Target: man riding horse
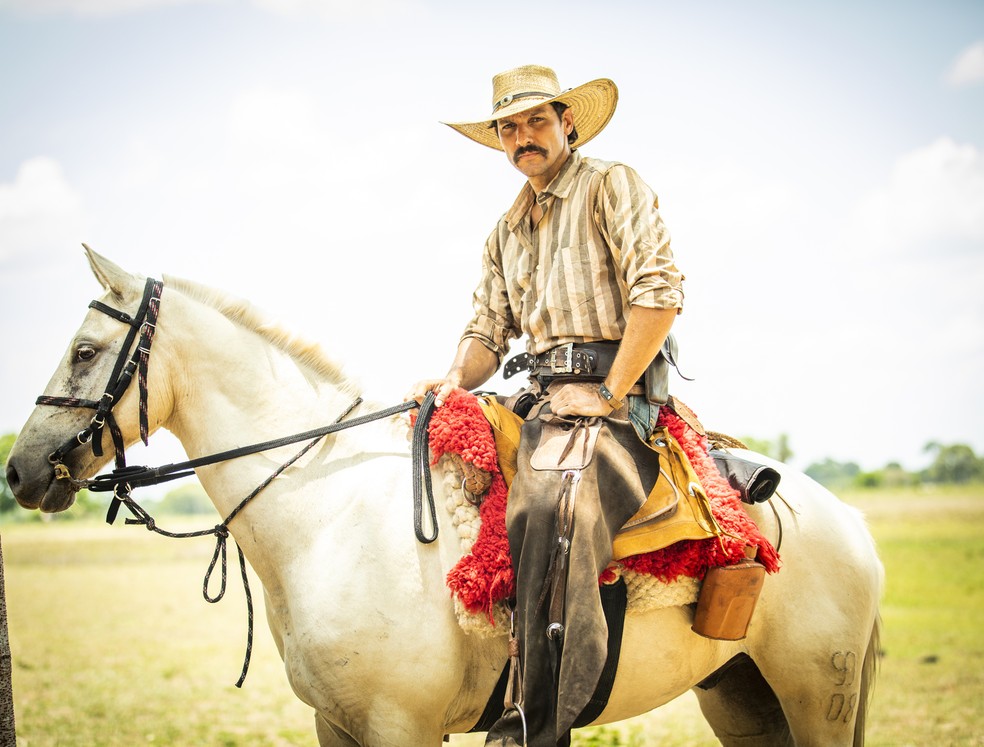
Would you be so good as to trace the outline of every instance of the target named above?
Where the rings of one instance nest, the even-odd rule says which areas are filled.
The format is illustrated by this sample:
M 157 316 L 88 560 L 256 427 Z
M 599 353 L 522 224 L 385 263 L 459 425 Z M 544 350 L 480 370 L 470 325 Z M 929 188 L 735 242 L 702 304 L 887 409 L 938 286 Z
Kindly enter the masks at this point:
M 448 125 L 475 141 L 503 152 L 527 180 L 511 208 L 501 218 L 484 246 L 481 280 L 473 296 L 474 316 L 465 328 L 452 364 L 445 377 L 418 382 L 407 397 L 419 400 L 432 391 L 439 407 L 456 388 L 477 389 L 499 369 L 512 339 L 527 335 L 527 353 L 509 367 L 530 369 L 530 384 L 516 409 L 529 419 L 622 423 L 644 443 L 653 434 L 662 398 L 657 387 L 645 387 L 646 372 L 656 360 L 683 303 L 682 274 L 677 270 L 655 194 L 631 167 L 583 156 L 577 148 L 599 134 L 613 115 L 618 95 L 614 82 L 600 78 L 564 92 L 550 68 L 528 65 L 494 75 L 492 116 L 480 121 Z M 571 726 L 593 692 L 605 660 L 604 621 L 589 624 L 573 644 L 574 630 L 550 630 L 543 588 L 557 561 L 552 545 L 558 504 L 535 488 L 526 446 L 520 453 L 519 471 L 510 492 L 509 535 L 517 586 L 518 637 L 523 667 L 523 698 L 528 744 L 539 747 L 569 744 Z M 571 499 L 572 541 L 566 599 L 598 599 L 597 571 L 609 563 L 613 535 L 639 506 L 583 491 L 576 506 Z M 523 714 L 511 709 L 490 729 L 487 745 L 523 744 Z M 568 652 L 559 663 L 560 636 Z

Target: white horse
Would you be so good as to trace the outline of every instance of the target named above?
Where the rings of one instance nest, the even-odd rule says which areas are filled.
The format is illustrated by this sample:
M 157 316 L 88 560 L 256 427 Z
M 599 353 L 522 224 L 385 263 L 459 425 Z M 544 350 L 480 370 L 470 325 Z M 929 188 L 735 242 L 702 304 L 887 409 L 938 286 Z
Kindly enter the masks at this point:
M 231 522 L 230 529 L 264 587 L 268 622 L 295 694 L 315 709 L 318 738 L 325 747 L 440 745 L 443 735 L 468 731 L 480 717 L 506 659 L 506 638 L 466 635 L 458 621 L 444 579 L 461 554 L 449 515 L 438 510 L 439 540 L 425 546 L 414 537 L 411 470 L 405 421 L 391 417 L 329 436 L 274 481 Z M 691 632 L 691 606 L 627 614 L 620 665 L 608 705 L 594 723 L 611 723 L 645 713 L 687 692 L 741 652 L 751 658 L 723 673 L 715 687 L 695 690 L 703 713 L 723 744 L 849 745 L 863 743 L 864 715 L 874 672 L 883 570 L 861 515 L 803 475 L 753 454 L 782 472 L 782 501 L 773 508 L 751 505 L 748 512 L 774 544 L 782 532 L 783 569 L 767 579 L 746 639 L 732 642 L 709 640 Z M 149 368 L 148 431 L 163 427 L 174 433 L 192 458 L 329 424 L 352 404 L 358 389 L 321 351 L 268 324 L 248 305 L 185 280 L 166 278 Z M 52 512 L 68 509 L 75 497 L 70 479 L 57 479 L 48 456 L 91 422 L 85 409 L 39 405 L 22 430 L 8 461 L 8 480 L 21 506 Z M 96 308 L 89 312 L 45 391 L 48 396 L 97 399 L 120 351 L 126 326 Z M 297 449 L 283 448 L 201 468 L 197 476 L 223 517 Z M 105 291 L 101 303 L 132 315 L 140 304 L 145 279 L 128 273 L 86 248 L 92 270 Z M 127 446 L 138 439 L 138 394 L 132 386 L 111 409 Z M 93 475 L 108 458 L 79 447 L 63 457 L 74 480 Z M 433 480 L 440 507 L 446 482 Z M 357 415 L 380 409 L 363 403 Z

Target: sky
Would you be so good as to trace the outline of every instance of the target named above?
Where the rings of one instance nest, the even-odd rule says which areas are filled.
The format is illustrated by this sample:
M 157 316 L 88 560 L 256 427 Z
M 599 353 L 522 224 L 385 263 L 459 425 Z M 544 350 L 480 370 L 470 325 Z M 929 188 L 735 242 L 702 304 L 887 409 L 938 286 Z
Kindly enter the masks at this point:
M 686 285 L 685 310 L 675 324 L 683 374 L 670 387 L 713 430 L 767 440 L 786 433 L 798 468 L 829 457 L 874 469 L 894 460 L 913 470 L 928 464 L 927 442 L 966 443 L 984 453 L 984 4 L 978 2 L 631 1 L 495 4 L 430 0 L 0 0 L 0 433 L 18 431 L 99 289 L 87 267 L 81 241 L 133 273 L 187 277 L 249 299 L 291 328 L 319 342 L 381 404 L 396 404 L 415 380 L 444 375 L 468 317 L 484 240 L 522 185 L 522 177 L 501 154 L 473 143 L 439 122 L 485 119 L 491 108 L 491 77 L 528 62 L 554 67 L 564 88 L 607 76 L 620 87 L 619 107 L 606 130 L 582 150 L 585 155 L 627 163 L 656 191 Z M 508 394 L 518 387 L 497 377 L 487 387 Z

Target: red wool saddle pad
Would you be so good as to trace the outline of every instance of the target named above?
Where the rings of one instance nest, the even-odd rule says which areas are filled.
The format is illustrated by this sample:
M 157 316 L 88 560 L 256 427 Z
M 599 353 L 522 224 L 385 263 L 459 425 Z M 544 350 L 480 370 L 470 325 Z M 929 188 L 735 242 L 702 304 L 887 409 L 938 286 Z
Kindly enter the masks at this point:
M 481 524 L 471 552 L 463 556 L 447 576 L 448 587 L 470 613 L 485 613 L 491 620 L 494 605 L 514 594 L 514 581 L 505 522 L 508 489 L 499 468 L 492 430 L 475 395 L 459 389 L 451 395 L 443 406 L 434 411 L 428 428 L 433 465 L 445 454 L 455 454 L 492 475 L 492 482 L 479 510 Z M 734 564 L 744 559 L 746 546 L 757 547 L 757 559 L 771 573 L 778 571 L 780 563 L 779 555 L 745 511 L 738 494 L 720 473 L 709 455 L 707 438 L 694 430 L 670 409 L 664 406 L 660 412 L 658 424 L 666 427 L 683 448 L 709 499 L 712 512 L 723 532 L 722 536 L 699 540 L 683 540 L 656 551 L 624 558 L 617 563 L 623 568 L 670 583 L 682 576 L 702 579 L 709 568 Z

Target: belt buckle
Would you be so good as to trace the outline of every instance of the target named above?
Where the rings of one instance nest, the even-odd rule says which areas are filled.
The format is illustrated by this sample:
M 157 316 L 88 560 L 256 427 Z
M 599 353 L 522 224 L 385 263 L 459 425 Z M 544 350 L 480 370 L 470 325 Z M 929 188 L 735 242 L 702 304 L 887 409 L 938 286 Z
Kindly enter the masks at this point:
M 551 373 L 555 375 L 562 374 L 569 374 L 573 372 L 573 343 L 568 343 L 551 349 L 549 355 L 549 361 Z

